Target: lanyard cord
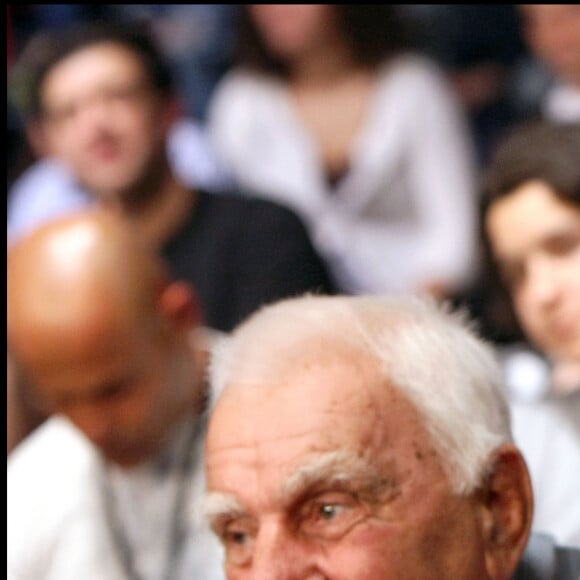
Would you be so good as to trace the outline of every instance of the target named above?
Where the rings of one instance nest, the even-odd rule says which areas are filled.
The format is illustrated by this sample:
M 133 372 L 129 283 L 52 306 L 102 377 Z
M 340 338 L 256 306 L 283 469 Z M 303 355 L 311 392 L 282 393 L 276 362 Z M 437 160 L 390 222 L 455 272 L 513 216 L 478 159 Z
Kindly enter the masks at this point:
M 170 528 L 167 544 L 166 562 L 161 580 L 172 580 L 175 576 L 176 566 L 182 551 L 186 534 L 183 515 L 193 468 L 194 458 L 193 447 L 195 442 L 198 438 L 203 421 L 192 421 L 193 425 L 184 448 L 178 470 L 178 485 L 172 510 Z M 144 580 L 135 568 L 135 554 L 119 516 L 119 511 L 104 461 L 102 461 L 100 482 L 101 494 L 103 499 L 106 524 L 111 536 L 113 546 L 126 576 L 127 580 Z

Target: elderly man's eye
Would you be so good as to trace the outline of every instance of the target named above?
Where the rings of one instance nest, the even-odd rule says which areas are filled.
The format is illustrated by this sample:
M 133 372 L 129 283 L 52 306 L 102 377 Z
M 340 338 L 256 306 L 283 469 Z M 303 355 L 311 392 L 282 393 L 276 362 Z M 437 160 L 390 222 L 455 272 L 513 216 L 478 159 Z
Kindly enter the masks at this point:
M 322 519 L 329 521 L 339 516 L 345 510 L 344 506 L 333 504 L 322 504 L 318 507 L 319 515 Z
M 228 564 L 237 566 L 246 564 L 251 558 L 254 545 L 254 533 L 250 526 L 246 525 L 245 522 L 230 522 L 217 532 L 226 552 L 226 556 Z
M 312 499 L 303 506 L 300 524 L 301 531 L 307 535 L 328 539 L 338 538 L 345 533 L 354 525 L 363 519 L 367 513 L 365 506 L 349 493 L 338 492 L 324 494 Z

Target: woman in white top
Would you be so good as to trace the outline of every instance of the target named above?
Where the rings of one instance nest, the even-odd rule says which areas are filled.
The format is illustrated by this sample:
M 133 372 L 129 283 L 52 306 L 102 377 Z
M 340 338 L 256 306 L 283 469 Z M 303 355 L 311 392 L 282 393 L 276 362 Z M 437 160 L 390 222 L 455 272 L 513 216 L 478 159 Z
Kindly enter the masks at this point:
M 440 72 L 426 60 L 402 51 L 403 38 L 391 6 L 321 5 L 246 5 L 242 64 L 229 73 L 218 87 L 210 111 L 210 133 L 219 152 L 229 164 L 240 184 L 249 190 L 290 206 L 302 216 L 319 251 L 326 259 L 341 291 L 352 293 L 429 291 L 439 296 L 454 294 L 468 281 L 472 272 L 475 243 L 476 199 L 472 148 L 461 110 Z

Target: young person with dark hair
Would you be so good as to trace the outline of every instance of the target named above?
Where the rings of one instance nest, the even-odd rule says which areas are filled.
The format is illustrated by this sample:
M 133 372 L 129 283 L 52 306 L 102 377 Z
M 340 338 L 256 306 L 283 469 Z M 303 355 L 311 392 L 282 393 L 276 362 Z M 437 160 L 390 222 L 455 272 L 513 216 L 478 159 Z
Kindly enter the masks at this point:
M 518 381 L 528 388 L 524 401 L 514 393 L 513 418 L 515 436 L 529 464 L 537 496 L 536 522 L 539 528 L 550 529 L 564 542 L 580 545 L 580 506 L 576 483 L 580 467 L 580 125 L 538 122 L 518 128 L 501 144 L 489 169 L 483 215 L 486 243 L 525 334 L 547 363 L 543 388 L 533 397 L 532 378 L 527 371 Z

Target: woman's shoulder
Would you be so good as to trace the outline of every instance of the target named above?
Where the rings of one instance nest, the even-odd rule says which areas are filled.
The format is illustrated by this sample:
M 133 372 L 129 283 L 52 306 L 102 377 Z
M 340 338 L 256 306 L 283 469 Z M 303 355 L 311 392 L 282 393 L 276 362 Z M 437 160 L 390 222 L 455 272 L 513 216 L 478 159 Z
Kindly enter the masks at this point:
M 390 59 L 382 64 L 379 70 L 379 76 L 382 82 L 392 84 L 425 85 L 440 85 L 445 84 L 445 77 L 442 69 L 437 63 L 428 57 L 418 53 L 407 52 Z
M 218 85 L 210 103 L 208 119 L 208 125 L 210 137 L 220 154 L 224 155 L 224 147 L 228 148 L 235 144 L 241 150 L 247 149 L 247 143 L 248 133 L 253 134 L 257 123 L 268 126 L 272 124 L 274 118 L 276 126 L 286 106 L 286 95 L 284 85 L 277 79 L 241 67 L 232 69 L 223 77 Z

